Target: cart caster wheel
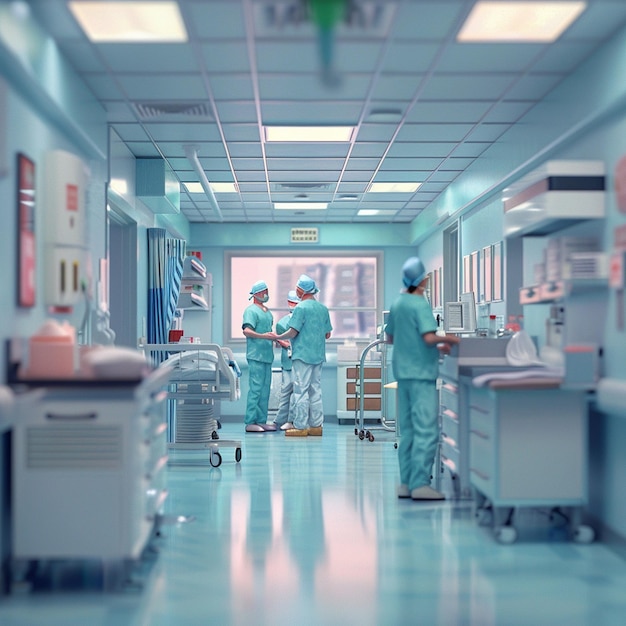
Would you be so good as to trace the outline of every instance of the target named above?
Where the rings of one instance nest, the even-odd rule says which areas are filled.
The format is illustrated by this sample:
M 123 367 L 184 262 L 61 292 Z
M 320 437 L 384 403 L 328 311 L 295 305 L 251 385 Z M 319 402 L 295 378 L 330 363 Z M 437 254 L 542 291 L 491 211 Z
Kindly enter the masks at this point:
M 372 433 L 368 433 L 367 437 L 370 442 L 374 442 L 375 438 L 373 434 Z
M 595 532 L 593 528 L 585 525 L 582 525 L 577 527 L 574 531 L 573 536 L 573 541 L 577 543 L 586 544 L 592 543 L 595 539 Z
M 211 433 L 211 439 L 214 440 L 219 440 L 219 435 L 216 430 Z
M 516 529 L 512 526 L 502 526 L 494 529 L 494 534 L 497 541 L 502 544 L 511 544 L 515 542 L 517 538 L 517 533 Z
M 364 431 L 360 431 L 358 434 L 359 439 L 362 440 L 365 438 L 365 434 Z
M 210 455 L 210 460 L 209 458 L 210 464 L 211 466 L 216 468 L 220 466 L 222 462 L 222 457 L 220 453 L 219 452 L 215 452 Z
M 358 435 L 359 433 L 358 428 L 355 427 L 354 432 L 355 435 Z
M 475 513 L 476 520 L 479 526 L 484 526 L 491 525 L 493 518 L 492 511 L 485 508 L 477 509 Z
M 242 451 L 239 447 L 235 449 L 235 460 L 236 462 L 240 462 L 242 457 Z
M 394 442 L 394 449 L 397 449 L 398 447 L 398 446 L 397 442 Z

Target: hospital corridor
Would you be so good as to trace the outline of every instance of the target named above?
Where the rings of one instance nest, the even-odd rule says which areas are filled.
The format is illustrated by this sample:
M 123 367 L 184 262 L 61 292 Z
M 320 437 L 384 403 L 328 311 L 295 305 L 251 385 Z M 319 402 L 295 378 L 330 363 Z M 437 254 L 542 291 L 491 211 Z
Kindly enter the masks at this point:
M 311 625 L 528 625 L 621 625 L 624 618 L 623 590 L 626 580 L 624 561 L 601 544 L 579 545 L 571 542 L 558 524 L 551 527 L 544 518 L 530 521 L 524 536 L 511 546 L 497 543 L 488 529 L 475 523 L 470 502 L 453 501 L 431 503 L 400 500 L 395 495 L 397 467 L 393 433 L 377 434 L 374 443 L 357 439 L 351 426 L 325 425 L 323 438 L 290 439 L 276 433 L 248 435 L 243 443 L 243 458 L 238 465 L 227 455 L 220 468 L 177 466 L 168 470 L 169 490 L 162 534 L 154 543 L 159 555 L 148 555 L 135 571 L 135 585 L 114 593 L 101 592 L 99 574 L 74 563 L 59 564 L 39 581 L 40 591 L 28 595 L 14 594 L 0 603 L 0 620 L 3 625 L 42 624 L 55 626 L 208 624 Z M 233 437 L 241 430 L 227 423 L 220 432 Z
M 626 12 L 623 0 L 0 0 L 0 626 L 625 626 L 626 615 Z

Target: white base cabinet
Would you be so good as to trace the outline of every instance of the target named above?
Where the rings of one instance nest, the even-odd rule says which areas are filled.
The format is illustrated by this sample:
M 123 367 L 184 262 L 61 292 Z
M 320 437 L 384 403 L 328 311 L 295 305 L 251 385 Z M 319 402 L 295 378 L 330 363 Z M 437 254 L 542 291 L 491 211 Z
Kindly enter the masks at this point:
M 167 495 L 164 472 L 167 461 L 167 428 L 165 414 L 165 392 L 140 385 L 76 386 L 67 385 L 43 389 L 39 401 L 20 403 L 13 431 L 12 553 L 14 559 L 65 559 L 69 558 L 136 559 L 145 547 Z

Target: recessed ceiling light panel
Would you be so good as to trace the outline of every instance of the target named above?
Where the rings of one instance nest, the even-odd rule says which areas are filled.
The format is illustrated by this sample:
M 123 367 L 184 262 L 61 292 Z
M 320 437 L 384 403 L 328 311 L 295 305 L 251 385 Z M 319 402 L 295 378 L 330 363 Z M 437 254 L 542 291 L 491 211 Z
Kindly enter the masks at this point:
M 281 210 L 320 210 L 327 209 L 329 203 L 323 202 L 274 202 L 274 209 Z
M 354 127 L 350 126 L 264 126 L 265 142 L 351 142 Z
M 373 182 L 367 190 L 368 193 L 414 193 L 421 185 L 421 183 L 413 182 Z
M 137 1 L 133 2 L 113 1 L 99 2 L 76 0 L 68 3 L 69 8 L 83 30 L 92 42 L 187 42 L 187 34 L 177 2 Z
M 548 2 L 526 1 L 513 2 L 491 1 L 479 1 L 474 6 L 457 36 L 458 42 L 551 42 L 556 40 L 575 20 L 586 8 L 587 3 L 583 1 L 554 1 Z

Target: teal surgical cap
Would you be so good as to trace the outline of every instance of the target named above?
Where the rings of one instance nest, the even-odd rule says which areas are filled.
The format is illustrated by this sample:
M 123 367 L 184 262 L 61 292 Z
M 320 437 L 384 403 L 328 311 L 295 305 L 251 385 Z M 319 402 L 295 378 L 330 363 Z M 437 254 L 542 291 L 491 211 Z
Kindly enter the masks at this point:
M 267 284 L 263 280 L 255 282 L 250 291 L 250 294 L 253 295 L 268 289 Z
M 295 290 L 290 290 L 288 294 L 287 301 L 296 303 L 300 302 L 300 297 L 299 299 Z
M 402 268 L 402 280 L 405 287 L 408 288 L 412 286 L 418 286 L 423 281 L 426 276 L 426 271 L 423 262 L 417 257 L 410 257 L 404 264 Z
M 305 293 L 309 294 L 310 293 L 315 294 L 319 292 L 319 290 L 316 285 L 315 281 L 303 273 L 297 281 L 297 287 L 301 289 Z

